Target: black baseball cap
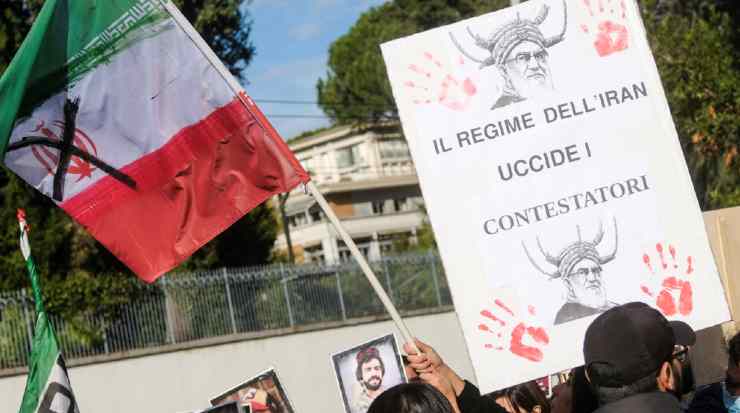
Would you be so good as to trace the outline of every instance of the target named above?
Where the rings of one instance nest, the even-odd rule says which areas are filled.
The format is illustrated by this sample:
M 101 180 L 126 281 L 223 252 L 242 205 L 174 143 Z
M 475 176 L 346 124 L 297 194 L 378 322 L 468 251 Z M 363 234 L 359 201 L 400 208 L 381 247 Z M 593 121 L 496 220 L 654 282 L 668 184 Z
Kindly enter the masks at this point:
M 612 308 L 601 314 L 591 323 L 586 332 L 583 349 L 585 365 L 592 383 L 604 387 L 622 387 L 658 371 L 663 362 L 668 361 L 673 353 L 675 345 L 691 346 L 696 342 L 696 336 L 693 330 L 688 324 L 678 321 L 668 321 L 660 312 L 641 302 L 632 302 Z M 596 377 L 589 369 L 595 364 L 604 364 L 613 373 L 606 377 Z

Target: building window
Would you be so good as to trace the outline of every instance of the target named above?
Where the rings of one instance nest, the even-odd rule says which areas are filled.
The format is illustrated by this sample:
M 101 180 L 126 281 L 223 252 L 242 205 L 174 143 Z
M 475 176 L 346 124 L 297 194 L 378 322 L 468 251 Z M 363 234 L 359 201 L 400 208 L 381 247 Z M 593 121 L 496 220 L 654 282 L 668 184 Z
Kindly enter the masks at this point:
M 304 261 L 308 263 L 317 263 L 322 264 L 325 262 L 325 258 L 322 245 L 320 244 L 313 246 L 304 248 Z
M 323 217 L 323 213 L 321 210 L 317 209 L 309 212 L 311 218 L 311 222 L 319 222 L 321 221 Z
M 373 201 L 372 204 L 372 213 L 378 215 L 383 213 L 385 209 L 385 201 L 381 200 L 379 201 Z
M 373 211 L 372 204 L 369 202 L 363 202 L 361 203 L 357 203 L 353 204 L 353 206 L 354 212 L 356 216 L 367 216 L 372 215 L 372 209 Z
M 379 141 L 379 147 L 380 155 L 382 159 L 392 159 L 405 158 L 409 157 L 409 152 L 408 147 L 406 143 L 403 139 L 390 139 L 388 140 L 383 140 Z
M 358 144 L 347 147 L 341 148 L 336 150 L 336 156 L 337 164 L 338 168 L 346 168 L 365 163 L 360 152 L 360 145 Z
M 288 217 L 289 226 L 293 227 L 297 227 L 302 226 L 308 224 L 308 220 L 306 214 L 303 212 L 296 214 Z
M 368 257 L 370 250 L 371 238 L 361 238 L 354 240 L 359 250 L 363 255 L 366 259 Z M 352 259 L 351 253 L 349 249 L 342 240 L 338 240 L 338 249 L 339 257 L 340 261 L 346 261 Z
M 393 200 L 394 210 L 395 212 L 407 211 L 411 209 L 411 206 L 407 198 L 403 197 L 405 198 L 397 198 Z

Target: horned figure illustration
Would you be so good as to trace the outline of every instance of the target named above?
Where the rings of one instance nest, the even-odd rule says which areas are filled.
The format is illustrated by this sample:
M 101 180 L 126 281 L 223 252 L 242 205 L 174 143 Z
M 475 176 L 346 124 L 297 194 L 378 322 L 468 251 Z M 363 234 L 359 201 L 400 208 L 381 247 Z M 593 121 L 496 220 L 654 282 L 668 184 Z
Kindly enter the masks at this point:
M 543 248 L 538 236 L 537 245 L 546 263 L 556 268 L 552 271 L 547 271 L 537 263 L 523 241 L 522 245 L 529 261 L 537 270 L 551 279 L 562 279 L 567 291 L 566 301 L 555 317 L 555 325 L 590 315 L 600 313 L 618 304 L 608 301 L 602 278 L 603 266 L 616 258 L 618 247 L 618 234 L 616 218 L 614 221 L 614 246 L 610 252 L 603 254 L 598 249 L 604 237 L 604 229 L 601 223 L 593 240 L 583 240 L 580 227 L 577 227 L 578 240 L 566 246 L 556 255 L 552 255 Z
M 469 59 L 480 64 L 480 69 L 495 67 L 503 80 L 501 95 L 493 104 L 493 109 L 524 100 L 553 89 L 552 77 L 548 62 L 549 57 L 547 49 L 563 41 L 567 28 L 567 6 L 563 0 L 563 11 L 564 21 L 562 30 L 559 34 L 546 38 L 540 27 L 546 20 L 550 11 L 550 6 L 543 5 L 536 16 L 532 19 L 522 19 L 518 13 L 516 19 L 502 26 L 487 38 L 474 33 L 470 28 L 465 28 L 477 47 L 487 50 L 489 54 L 486 58 L 478 58 L 464 49 L 452 33 L 448 33 L 452 42 L 461 53 Z

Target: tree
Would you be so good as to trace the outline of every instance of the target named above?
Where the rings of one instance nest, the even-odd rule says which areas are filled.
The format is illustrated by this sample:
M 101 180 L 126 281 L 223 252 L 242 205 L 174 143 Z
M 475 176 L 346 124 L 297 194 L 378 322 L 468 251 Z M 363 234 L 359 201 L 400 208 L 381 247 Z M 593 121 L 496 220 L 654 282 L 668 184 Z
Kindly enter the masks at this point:
M 18 226 L 14 211 L 21 206 L 26 209 L 31 227 L 30 238 L 35 261 L 44 280 L 44 290 L 50 312 L 60 314 L 69 319 L 81 313 L 110 315 L 137 290 L 137 283 L 128 269 L 49 199 L 30 187 L 5 168 L 0 168 L 0 224 L 0 266 L 5 270 L 0 280 L 0 290 L 14 290 L 28 285 L 24 261 L 18 249 Z M 240 76 L 254 55 L 254 47 L 249 39 L 251 23 L 239 0 L 174 0 L 185 16 L 190 20 L 234 75 Z M 201 269 L 216 265 L 249 265 L 266 262 L 275 237 L 275 219 L 268 204 L 257 208 L 201 250 L 184 268 Z M 34 17 L 43 4 L 43 0 L 20 0 L 4 3 L 0 8 L 0 76 L 5 69 L 29 30 Z
M 398 38 L 508 6 L 510 0 L 396 0 L 371 9 L 363 13 L 347 34 L 343 35 L 332 44 L 329 51 L 328 72 L 325 79 L 319 79 L 317 83 L 318 101 L 324 112 L 335 122 L 341 124 L 352 124 L 371 123 L 386 120 L 398 120 L 398 115 L 380 50 L 380 44 Z
M 737 28 L 740 23 L 740 12 L 727 1 L 690 0 L 686 1 L 662 0 L 649 0 L 642 3 L 642 12 L 650 43 L 659 69 L 673 117 L 701 207 L 705 210 L 740 205 L 740 177 L 738 151 L 740 136 L 740 92 L 740 61 L 739 57 L 740 35 Z

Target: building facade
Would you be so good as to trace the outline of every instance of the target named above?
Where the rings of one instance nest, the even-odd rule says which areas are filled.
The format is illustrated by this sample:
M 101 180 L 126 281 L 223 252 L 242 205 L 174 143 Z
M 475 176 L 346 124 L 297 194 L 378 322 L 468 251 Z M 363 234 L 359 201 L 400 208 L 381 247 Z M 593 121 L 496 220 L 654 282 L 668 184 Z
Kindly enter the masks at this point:
M 406 142 L 394 128 L 382 127 L 360 130 L 345 125 L 289 141 L 288 144 L 321 191 L 349 234 L 368 259 L 376 259 L 404 243 L 415 242 L 416 232 L 424 222 L 423 203 L 415 171 Z M 303 188 L 299 187 L 290 194 L 285 205 L 285 210 L 296 262 L 336 262 L 350 258 L 349 249 L 339 237 L 313 197 L 305 193 Z M 278 251 L 287 252 L 286 235 L 281 231 L 275 244 Z

